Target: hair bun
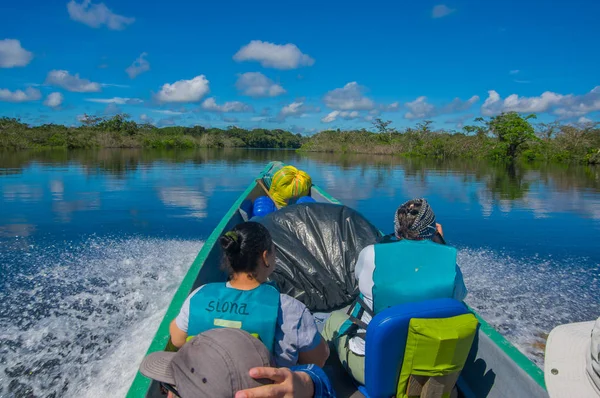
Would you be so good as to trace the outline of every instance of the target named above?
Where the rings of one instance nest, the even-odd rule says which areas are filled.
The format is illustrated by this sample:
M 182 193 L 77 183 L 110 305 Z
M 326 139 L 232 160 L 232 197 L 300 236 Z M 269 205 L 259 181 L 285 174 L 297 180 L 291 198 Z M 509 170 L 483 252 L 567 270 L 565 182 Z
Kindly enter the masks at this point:
M 219 238 L 219 242 L 222 248 L 226 253 L 231 254 L 237 254 L 240 250 L 240 245 L 238 235 L 234 232 L 230 231 L 225 234 Z

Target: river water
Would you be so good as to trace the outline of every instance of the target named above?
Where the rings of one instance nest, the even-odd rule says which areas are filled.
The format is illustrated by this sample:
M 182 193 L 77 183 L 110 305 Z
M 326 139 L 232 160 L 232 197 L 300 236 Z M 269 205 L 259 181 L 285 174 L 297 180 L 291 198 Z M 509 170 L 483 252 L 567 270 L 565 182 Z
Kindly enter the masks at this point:
M 543 366 L 543 347 L 547 333 L 557 324 L 594 319 L 600 315 L 600 168 L 579 166 L 549 165 L 508 167 L 473 161 L 436 161 L 379 156 L 318 154 L 300 155 L 292 151 L 236 150 L 159 151 L 119 150 L 0 153 L 0 396 L 124 396 L 175 290 L 205 240 L 233 202 L 270 159 L 294 164 L 311 174 L 313 181 L 345 204 L 356 208 L 384 232 L 392 232 L 394 210 L 402 201 L 426 196 L 443 226 L 447 242 L 459 248 L 459 260 L 469 292 L 467 302 L 537 364 Z

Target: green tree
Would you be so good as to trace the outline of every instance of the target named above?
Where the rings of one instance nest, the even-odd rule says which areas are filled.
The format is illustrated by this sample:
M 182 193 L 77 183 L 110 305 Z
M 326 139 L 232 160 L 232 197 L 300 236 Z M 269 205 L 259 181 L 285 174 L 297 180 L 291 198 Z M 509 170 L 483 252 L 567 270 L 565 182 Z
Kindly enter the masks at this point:
M 530 141 L 534 141 L 538 139 L 536 135 L 533 127 L 528 120 L 537 118 L 533 114 L 523 117 L 515 112 L 508 112 L 491 118 L 488 122 L 489 130 L 498 138 L 498 154 L 502 157 L 511 161 L 515 159 L 526 142 Z
M 479 139 L 483 139 L 487 137 L 488 130 L 488 126 L 484 119 L 481 117 L 479 117 L 474 119 L 475 122 L 480 123 L 480 125 L 468 125 L 463 127 L 464 132 L 469 135 L 473 134 L 476 135 Z
M 381 134 L 385 134 L 389 143 L 390 142 L 392 141 L 392 134 L 395 130 L 393 128 L 389 128 L 389 125 L 393 122 L 390 120 L 385 121 L 380 118 L 375 118 L 373 122 L 372 123 L 377 131 Z

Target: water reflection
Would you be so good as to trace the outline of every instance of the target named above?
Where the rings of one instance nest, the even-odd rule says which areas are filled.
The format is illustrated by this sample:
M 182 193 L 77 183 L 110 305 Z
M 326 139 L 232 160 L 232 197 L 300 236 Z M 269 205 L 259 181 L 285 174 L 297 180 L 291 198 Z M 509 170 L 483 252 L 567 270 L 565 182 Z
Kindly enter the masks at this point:
M 388 195 L 402 194 L 403 199 L 438 194 L 448 201 L 469 202 L 476 200 L 481 207 L 481 215 L 488 218 L 496 207 L 503 213 L 510 213 L 515 207 L 529 209 L 539 217 L 546 217 L 549 213 L 564 212 L 576 212 L 590 218 L 600 219 L 600 199 L 597 194 L 600 190 L 600 173 L 595 166 L 531 164 L 506 165 L 474 160 L 450 160 L 442 161 L 426 159 L 409 159 L 389 156 L 330 154 L 314 153 L 306 156 L 326 168 L 341 167 L 345 172 L 335 174 L 331 171 L 324 171 L 326 187 L 339 193 L 341 197 L 353 201 L 372 197 L 372 190 L 385 186 L 398 188 L 388 190 Z M 339 174 L 344 174 L 341 182 Z M 351 170 L 359 170 L 352 174 Z
M 16 184 L 2 186 L 3 200 L 7 202 L 32 202 L 39 201 L 43 196 L 43 188 L 36 185 Z
M 56 220 L 62 223 L 68 223 L 72 221 L 72 216 L 74 212 L 92 211 L 100 209 L 101 203 L 100 194 L 97 192 L 85 192 L 78 195 L 82 198 L 81 199 L 69 201 L 63 200 L 52 202 L 52 210 L 56 216 Z
M 171 188 L 161 188 L 158 192 L 159 196 L 163 203 L 167 206 L 181 207 L 190 211 L 188 216 L 199 218 L 204 218 L 208 214 L 206 213 L 207 201 L 204 195 L 189 188 L 185 187 L 173 187 Z
M 275 158 L 292 164 L 302 157 L 293 150 L 246 150 L 233 148 L 215 149 L 204 149 L 193 150 L 157 150 L 123 149 L 75 150 L 70 151 L 62 150 L 21 151 L 17 152 L 0 152 L 0 176 L 4 175 L 22 173 L 24 169 L 28 168 L 38 163 L 55 167 L 68 167 L 74 164 L 83 166 L 87 174 L 107 174 L 115 177 L 124 178 L 138 170 L 141 166 L 158 162 L 174 164 L 181 163 L 190 163 L 196 165 L 219 162 L 229 165 L 236 165 L 249 162 L 266 164 Z

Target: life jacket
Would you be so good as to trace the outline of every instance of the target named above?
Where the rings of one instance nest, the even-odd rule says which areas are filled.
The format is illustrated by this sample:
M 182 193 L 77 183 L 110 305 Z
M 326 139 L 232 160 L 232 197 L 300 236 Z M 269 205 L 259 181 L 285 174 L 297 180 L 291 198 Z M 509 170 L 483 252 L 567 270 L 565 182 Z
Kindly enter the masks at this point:
M 205 284 L 190 300 L 190 305 L 188 329 L 188 339 L 207 330 L 224 327 L 239 328 L 259 338 L 273 354 L 276 328 L 280 303 L 280 293 L 274 286 L 264 283 L 251 290 L 243 290 L 227 287 L 225 282 Z
M 454 247 L 438 244 L 428 240 L 408 240 L 404 239 L 397 242 L 375 245 L 375 269 L 373 275 L 373 309 L 376 314 L 387 308 L 401 304 L 439 298 L 452 298 L 453 294 L 456 275 L 456 265 L 457 251 Z
M 372 310 L 364 303 L 362 295 L 359 295 L 354 303 L 348 310 L 349 320 L 342 324 L 339 331 L 340 337 L 344 335 L 356 336 L 364 338 L 365 333 L 358 333 L 358 328 L 367 330 L 367 324 L 361 320 L 362 314 L 366 312 L 373 317 L 380 312 L 388 308 L 401 304 L 439 298 L 452 298 L 455 284 L 457 250 L 451 246 L 435 243 L 429 240 L 408 240 L 404 239 L 397 241 L 386 241 L 374 245 L 375 257 L 375 269 L 373 275 L 373 286 L 372 290 L 373 306 Z

